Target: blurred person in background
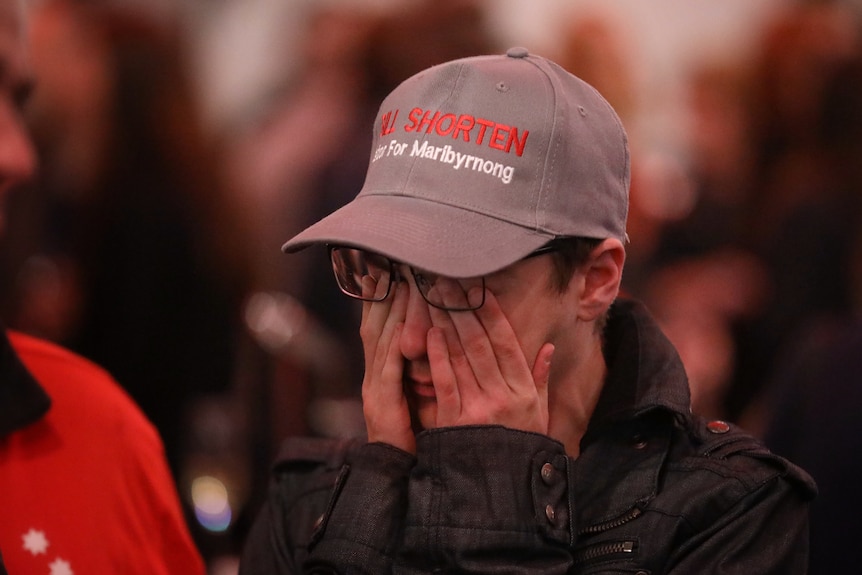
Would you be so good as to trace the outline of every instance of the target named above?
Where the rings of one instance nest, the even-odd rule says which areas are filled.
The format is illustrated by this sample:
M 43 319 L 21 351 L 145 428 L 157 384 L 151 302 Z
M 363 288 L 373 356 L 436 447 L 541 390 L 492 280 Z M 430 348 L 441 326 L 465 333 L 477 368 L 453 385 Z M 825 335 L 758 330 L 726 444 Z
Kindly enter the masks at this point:
M 860 223 L 859 126 L 859 84 L 849 72 L 862 55 L 862 24 L 856 11 L 843 2 L 811 2 L 788 6 L 765 30 L 754 61 L 750 121 L 753 144 L 753 179 L 748 210 L 747 241 L 764 266 L 769 283 L 763 308 L 740 329 L 740 355 L 733 393 L 736 409 L 759 396 L 764 381 L 783 368 L 781 362 L 787 346 L 799 338 L 823 315 L 849 316 L 854 311 L 853 250 Z
M 188 531 L 158 432 L 109 374 L 100 367 L 49 342 L 4 329 L 0 333 L 0 506 L 3 515 L 0 521 L 0 573 L 48 573 L 64 575 L 96 573 L 203 575 L 205 567 Z M 1 0 L 0 5 L 0 194 L 4 203 L 12 188 L 33 176 L 37 156 L 25 128 L 23 109 L 33 83 L 27 59 L 24 2 Z M 7 227 L 12 229 L 18 223 L 10 220 Z
M 4 307 L 10 327 L 57 342 L 103 366 L 126 389 L 159 431 L 198 546 L 209 559 L 210 547 L 229 548 L 235 533 L 226 530 L 241 521 L 241 507 L 248 494 L 248 471 L 241 446 L 241 406 L 234 395 L 233 382 L 240 369 L 237 358 L 246 343 L 241 330 L 240 303 L 250 279 L 242 212 L 231 204 L 234 197 L 222 175 L 222 145 L 201 130 L 197 101 L 193 99 L 180 39 L 174 30 L 140 12 L 111 4 L 50 0 L 32 5 L 29 41 L 32 65 L 40 86 L 26 112 L 42 168 L 26 193 L 13 197 L 8 207 L 12 229 L 3 249 Z M 223 517 L 200 519 L 192 488 L 198 476 L 215 476 L 229 491 L 232 508 L 229 526 Z
M 835 74 L 860 56 L 859 15 L 842 2 L 800 2 L 787 5 L 766 22 L 746 61 L 708 61 L 692 74 L 688 90 L 691 169 L 687 173 L 696 201 L 680 218 L 664 223 L 646 268 L 648 278 L 640 292 L 680 350 L 690 370 L 695 405 L 705 412 L 740 423 L 760 436 L 769 407 L 762 397 L 769 382 L 782 367 L 786 351 L 823 314 L 850 314 L 852 309 L 851 248 L 859 221 L 858 152 L 851 129 L 855 112 L 848 96 L 854 85 L 845 81 L 843 102 L 836 98 Z
M 645 273 L 647 277 L 639 292 L 680 352 L 686 365 L 692 389 L 692 406 L 697 411 L 717 418 L 733 420 L 757 433 L 761 427 L 751 428 L 751 420 L 744 420 L 742 408 L 733 409 L 728 405 L 738 367 L 737 327 L 762 311 L 769 289 L 769 280 L 763 263 L 754 252 L 748 240 L 753 156 L 749 119 L 748 70 L 736 61 L 706 63 L 692 73 L 688 83 L 689 129 L 687 148 L 689 153 L 688 184 L 693 200 L 677 217 L 666 220 L 658 233 L 653 251 L 647 260 Z
M 222 174 L 221 149 L 202 132 L 178 38 L 141 15 L 115 6 L 65 0 L 49 0 L 35 4 L 31 16 L 32 63 L 40 86 L 27 113 L 42 168 L 30 191 L 9 205 L 15 229 L 5 253 L 5 310 L 11 327 L 56 341 L 106 367 L 131 394 L 162 434 L 172 471 L 180 474 L 186 414 L 197 398 L 226 391 L 234 376 L 240 302 L 249 280 L 240 210 L 234 208 Z
M 820 272 L 830 274 L 821 282 L 846 282 L 839 291 L 823 290 L 820 297 L 834 298 L 804 311 L 798 329 L 787 335 L 776 358 L 774 371 L 762 396 L 765 441 L 778 453 L 794 459 L 813 474 L 823 494 L 811 507 L 811 574 L 851 573 L 857 569 L 857 563 L 848 551 L 862 535 L 862 527 L 849 518 L 862 511 L 862 495 L 855 481 L 862 473 L 861 460 L 853 455 L 862 451 L 862 432 L 858 416 L 862 408 L 862 315 L 862 175 L 859 159 L 862 155 L 862 53 L 834 63 L 824 78 L 817 125 L 831 163 L 825 169 L 839 187 L 831 194 L 820 198 L 822 204 L 804 203 L 809 206 L 807 217 L 793 218 L 800 233 L 813 232 L 811 250 L 819 246 Z

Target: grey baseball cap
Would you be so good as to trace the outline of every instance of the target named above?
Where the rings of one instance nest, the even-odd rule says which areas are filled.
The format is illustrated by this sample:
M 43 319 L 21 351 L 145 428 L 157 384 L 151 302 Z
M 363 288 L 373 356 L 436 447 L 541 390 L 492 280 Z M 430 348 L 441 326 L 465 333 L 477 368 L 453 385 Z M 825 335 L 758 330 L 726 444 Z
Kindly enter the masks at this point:
M 427 271 L 452 277 L 470 277 L 493 273 L 517 261 L 558 236 L 626 239 L 630 161 L 626 134 L 616 113 L 594 88 L 547 59 L 529 54 L 525 48 L 512 48 L 506 54 L 466 58 L 431 67 L 402 82 L 383 102 L 374 124 L 372 152 L 364 185 L 355 199 L 290 239 L 282 249 L 291 253 L 317 243 L 345 245 L 370 250 Z

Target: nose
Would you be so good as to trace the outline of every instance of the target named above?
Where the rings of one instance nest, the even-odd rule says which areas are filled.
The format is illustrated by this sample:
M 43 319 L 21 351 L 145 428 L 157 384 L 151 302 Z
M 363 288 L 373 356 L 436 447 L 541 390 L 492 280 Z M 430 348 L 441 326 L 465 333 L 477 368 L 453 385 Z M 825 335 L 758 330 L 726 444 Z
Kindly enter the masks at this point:
M 426 358 L 426 350 L 427 334 L 431 326 L 431 320 L 427 303 L 417 288 L 408 271 L 403 277 L 411 277 L 401 285 L 409 288 L 409 293 L 404 325 L 400 338 L 400 345 L 402 354 L 407 360 L 416 361 Z
M 31 178 L 36 168 L 36 155 L 31 141 L 18 111 L 13 104 L 7 101 L 0 101 L 0 191 L 6 191 L 13 186 Z

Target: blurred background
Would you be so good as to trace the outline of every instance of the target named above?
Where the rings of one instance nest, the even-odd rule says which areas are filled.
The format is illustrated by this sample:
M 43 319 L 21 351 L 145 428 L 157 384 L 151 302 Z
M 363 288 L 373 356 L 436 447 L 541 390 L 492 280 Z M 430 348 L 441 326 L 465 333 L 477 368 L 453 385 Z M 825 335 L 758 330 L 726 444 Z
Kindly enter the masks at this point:
M 233 575 L 245 535 L 266 493 L 267 473 L 281 440 L 289 435 L 362 436 L 364 426 L 358 401 L 361 378 L 357 307 L 338 293 L 322 249 L 285 257 L 279 247 L 290 235 L 354 197 L 363 182 L 376 106 L 387 92 L 412 73 L 444 60 L 521 46 L 551 58 L 597 87 L 619 112 L 630 136 L 633 168 L 625 292 L 646 301 L 680 351 L 689 371 L 696 411 L 742 424 L 813 474 L 822 492 L 812 511 L 812 574 L 843 572 L 861 528 L 851 519 L 861 510 L 858 453 L 862 448 L 862 326 L 859 322 L 862 173 L 862 2 L 769 0 L 544 0 L 30 0 L 30 49 L 38 86 L 27 112 L 41 161 L 39 178 L 10 198 L 0 257 L 0 313 L 10 327 L 55 340 L 104 365 L 127 389 L 161 431 L 192 530 L 213 575 Z

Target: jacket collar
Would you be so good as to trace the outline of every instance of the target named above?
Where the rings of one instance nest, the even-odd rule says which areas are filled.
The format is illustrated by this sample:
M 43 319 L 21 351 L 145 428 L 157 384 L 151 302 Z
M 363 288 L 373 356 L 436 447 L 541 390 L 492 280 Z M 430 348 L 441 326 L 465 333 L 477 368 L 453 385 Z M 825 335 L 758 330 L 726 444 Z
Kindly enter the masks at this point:
M 631 300 L 620 300 L 614 304 L 608 319 L 604 349 L 608 373 L 599 401 L 581 445 L 581 456 L 572 464 L 573 504 L 579 511 L 576 521 L 577 532 L 601 531 L 605 526 L 616 524 L 635 513 L 657 494 L 660 475 L 671 444 L 675 423 L 680 422 L 686 427 L 690 421 L 690 395 L 686 373 L 676 350 L 663 334 L 642 304 Z
M 643 304 L 633 300 L 619 299 L 611 308 L 605 333 L 604 354 L 608 369 L 607 378 L 589 426 L 591 430 L 623 420 L 627 420 L 658 408 L 664 408 L 687 419 L 690 414 L 690 392 L 686 372 L 676 350 L 660 329 Z
M 51 403 L 50 397 L 25 367 L 12 346 L 5 329 L 0 326 L 0 438 L 5 436 L 38 420 L 49 410 Z

